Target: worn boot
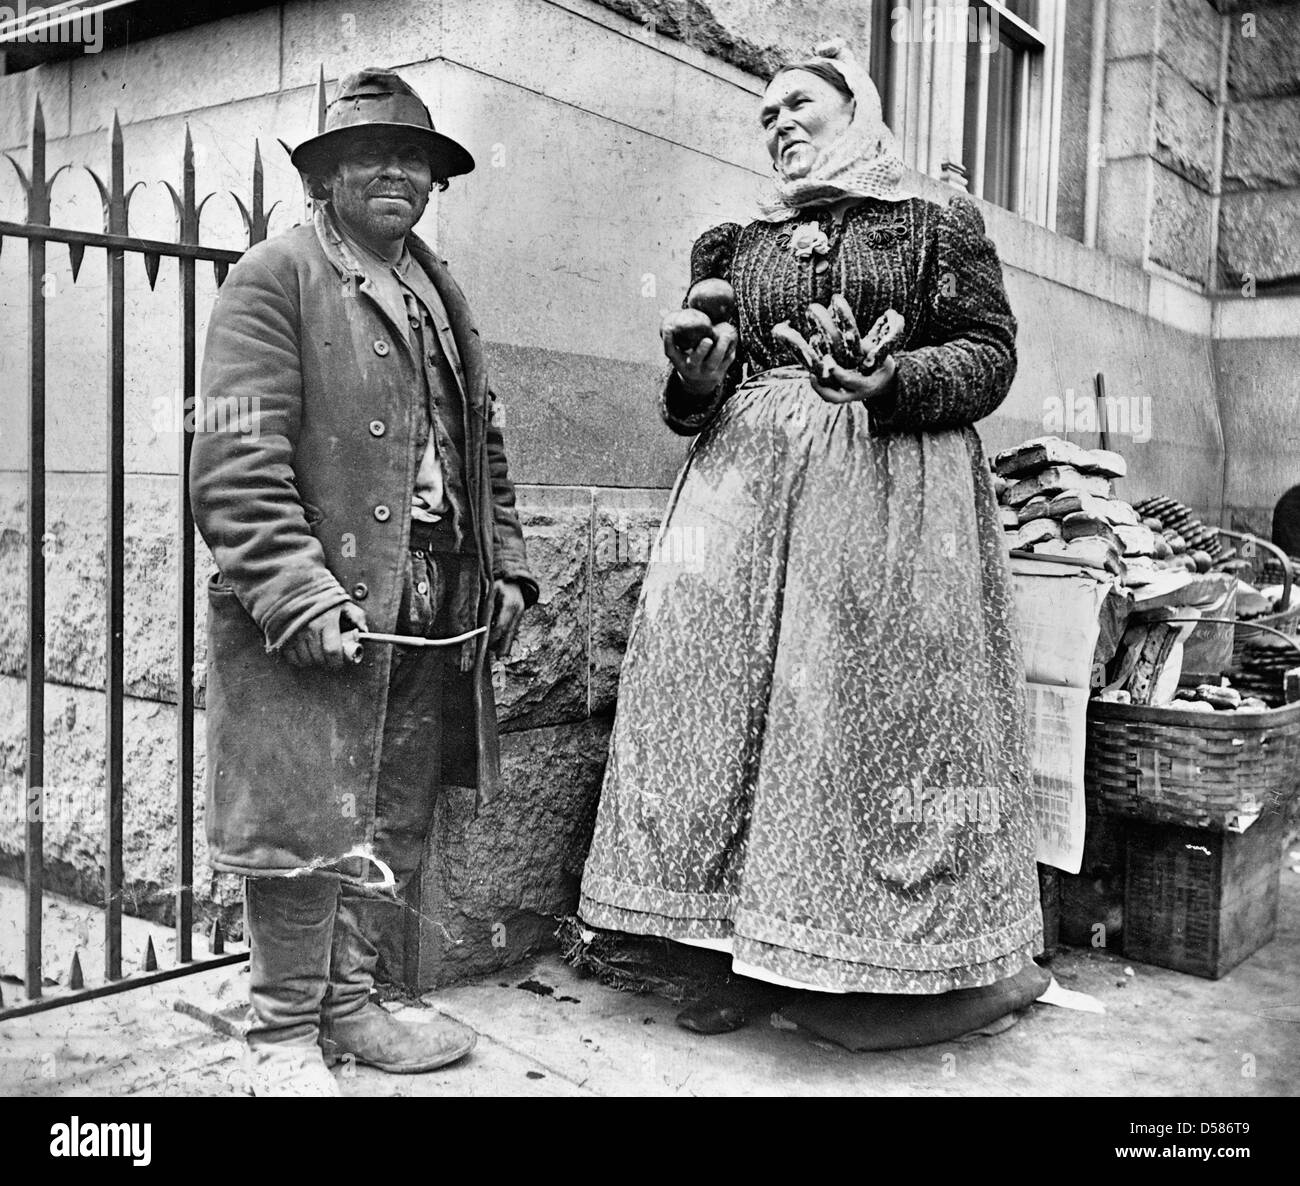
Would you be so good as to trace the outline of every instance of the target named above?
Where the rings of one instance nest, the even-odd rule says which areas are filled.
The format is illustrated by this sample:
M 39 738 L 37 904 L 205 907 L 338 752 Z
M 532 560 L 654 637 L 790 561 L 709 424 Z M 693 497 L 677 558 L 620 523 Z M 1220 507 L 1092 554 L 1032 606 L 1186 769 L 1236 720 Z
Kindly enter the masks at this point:
M 360 1010 L 342 1017 L 328 1017 L 322 1025 L 321 1045 L 326 1061 L 331 1065 L 350 1056 L 358 1062 L 391 1073 L 417 1073 L 431 1071 L 459 1060 L 474 1048 L 477 1037 L 474 1031 L 450 1018 L 440 1015 L 410 1023 L 399 1021 L 375 1002 L 367 1001 Z
M 402 908 L 396 903 L 356 892 L 346 886 L 340 896 L 333 937 L 329 988 L 322 1007 L 321 1046 L 330 1065 L 350 1056 L 360 1063 L 394 1073 L 415 1073 L 433 1070 L 464 1057 L 476 1044 L 475 1032 L 442 1014 L 410 1023 L 396 1019 L 370 998 L 378 956 L 375 940 L 385 925 L 393 925 Z
M 250 1014 L 245 1067 L 252 1095 L 278 1097 L 336 1097 L 341 1094 L 321 1055 L 319 1040 L 321 1008 L 328 986 L 331 947 L 338 896 L 338 880 L 327 876 L 308 875 L 294 878 L 259 877 L 246 879 L 246 927 L 250 940 Z

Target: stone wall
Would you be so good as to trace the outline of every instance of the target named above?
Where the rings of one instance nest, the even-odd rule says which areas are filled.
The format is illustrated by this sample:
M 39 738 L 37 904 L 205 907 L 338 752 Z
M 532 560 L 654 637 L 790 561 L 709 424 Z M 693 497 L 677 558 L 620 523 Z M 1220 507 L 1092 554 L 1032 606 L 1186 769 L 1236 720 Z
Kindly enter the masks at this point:
M 1212 0 L 1112 0 L 1109 7 L 1100 226 L 1100 245 L 1123 258 L 1164 269 L 1212 289 L 1293 288 L 1300 279 L 1300 249 L 1295 232 L 1300 211 L 1300 13 L 1289 0 L 1266 0 L 1261 4 L 1217 3 Z
M 1251 289 L 1300 285 L 1300 101 L 1300 13 L 1293 3 L 1245 6 L 1226 17 L 1231 30 L 1227 69 L 1228 97 L 1223 157 L 1223 192 L 1218 259 L 1224 284 Z
M 1219 88 L 1219 46 L 1223 19 L 1209 0 L 1112 0 L 1109 6 L 1098 243 L 1105 250 L 1144 266 L 1154 265 L 1203 285 L 1208 280 L 1216 171 L 1216 117 Z
M 1215 358 L 1224 422 L 1226 451 L 1225 504 L 1233 525 L 1267 535 L 1271 529 L 1272 508 L 1283 492 L 1300 481 L 1300 437 L 1295 422 L 1300 400 L 1300 304 L 1294 295 L 1300 287 L 1300 10 L 1293 3 L 1248 3 L 1230 0 L 1222 5 L 1230 32 L 1226 65 L 1226 99 L 1222 171 L 1222 195 L 1217 262 L 1225 297 L 1217 310 Z
M 757 76 L 765 77 L 783 62 L 808 50 L 813 42 L 826 35 L 840 35 L 857 50 L 860 60 L 866 62 L 870 42 L 871 20 L 870 4 L 855 0 L 826 0 L 816 6 L 815 16 L 801 0 L 600 0 L 601 5 L 638 23 L 649 34 L 670 37 Z
M 1270 538 L 1273 507 L 1284 492 L 1300 482 L 1300 429 L 1297 425 L 1297 410 L 1300 406 L 1300 337 L 1295 333 L 1300 311 L 1294 301 L 1289 303 L 1286 321 L 1267 314 L 1267 298 L 1236 300 L 1222 319 L 1235 336 L 1224 336 L 1214 343 L 1215 380 L 1220 393 L 1226 454 L 1224 479 L 1225 525 Z
M 29 101 L 40 92 L 50 133 L 50 166 L 81 161 L 102 169 L 113 105 L 123 113 L 129 181 L 146 180 L 131 209 L 135 234 L 170 237 L 170 203 L 157 178 L 177 179 L 185 122 L 196 140 L 200 192 L 219 192 L 204 212 L 204 241 L 241 247 L 239 214 L 224 189 L 246 193 L 254 138 L 262 143 L 273 234 L 301 215 L 299 183 L 275 140 L 305 136 L 319 64 L 330 81 L 359 60 L 396 64 L 428 100 L 439 125 L 470 143 L 480 168 L 431 204 L 419 232 L 437 244 L 468 293 L 487 346 L 531 554 L 544 588 L 510 662 L 495 675 L 503 724 L 507 794 L 477 820 L 456 788 L 442 799 L 404 941 L 411 976 L 433 985 L 506 964 L 547 939 L 555 916 L 571 910 L 603 765 L 626 631 L 651 541 L 685 446 L 656 420 L 660 313 L 681 301 L 692 238 L 709 225 L 747 216 L 768 173 L 756 130 L 757 67 L 825 32 L 841 31 L 865 45 L 866 6 L 849 0 L 821 6 L 815 31 L 801 3 L 496 0 L 489 4 L 325 0 L 269 8 L 149 42 L 0 79 L 0 148 L 24 145 Z M 1169 491 L 1214 519 L 1224 512 L 1224 412 L 1217 383 L 1258 364 L 1279 378 L 1288 364 L 1281 330 L 1268 339 L 1239 325 L 1239 349 L 1214 354 L 1215 313 L 1206 299 L 1142 266 L 1144 256 L 1105 255 L 992 208 L 985 210 L 1020 324 L 1018 376 L 1007 404 L 980 427 L 990 451 L 1051 429 L 1052 407 L 1091 400 L 1095 374 L 1140 418 L 1110 439 L 1131 461 L 1126 497 Z M 49 558 L 48 821 L 51 886 L 96 896 L 102 827 L 104 280 L 102 256 L 89 250 L 75 285 L 63 249 L 49 251 Z M 165 918 L 170 910 L 176 672 L 174 666 L 177 287 L 166 263 L 151 291 L 137 259 L 128 262 L 127 908 Z M 25 256 L 10 240 L 0 255 L 0 371 L 6 379 L 0 423 L 0 595 L 10 610 L 0 621 L 0 870 L 21 861 L 23 655 Z M 99 215 L 93 184 L 74 172 L 57 182 L 54 221 L 96 229 Z M 237 930 L 238 887 L 213 876 L 204 863 L 200 821 L 196 892 L 201 916 L 223 913 Z M 1275 471 L 1259 476 L 1246 458 L 1231 469 L 1236 504 L 1263 506 Z M 1173 144 L 1146 161 L 1195 189 L 1196 153 Z M 11 171 L 0 175 L 0 212 L 21 209 Z M 210 269 L 200 268 L 200 335 L 215 289 Z M 944 202 L 952 191 L 918 177 L 925 194 Z M 215 54 L 232 65 L 215 77 L 205 68 Z M 1256 423 L 1243 404 L 1234 425 Z M 200 547 L 199 582 L 211 564 Z

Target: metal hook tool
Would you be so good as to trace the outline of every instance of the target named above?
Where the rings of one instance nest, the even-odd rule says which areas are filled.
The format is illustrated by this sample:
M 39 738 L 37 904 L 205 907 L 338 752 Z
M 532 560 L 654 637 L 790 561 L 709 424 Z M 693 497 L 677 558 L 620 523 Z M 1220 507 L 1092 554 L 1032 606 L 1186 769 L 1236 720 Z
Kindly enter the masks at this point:
M 363 655 L 362 642 L 376 642 L 397 646 L 417 648 L 438 648 L 458 645 L 488 631 L 486 626 L 481 626 L 452 637 L 434 639 L 374 632 L 354 631 L 346 632 L 343 637 L 343 646 L 346 657 L 353 663 L 361 663 Z

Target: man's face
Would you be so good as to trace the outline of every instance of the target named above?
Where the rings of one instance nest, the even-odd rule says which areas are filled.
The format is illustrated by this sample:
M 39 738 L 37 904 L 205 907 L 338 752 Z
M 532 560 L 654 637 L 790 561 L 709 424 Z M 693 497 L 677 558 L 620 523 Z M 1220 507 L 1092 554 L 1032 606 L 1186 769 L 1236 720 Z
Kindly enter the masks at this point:
M 427 206 L 432 180 L 432 174 L 426 150 L 418 141 L 400 134 L 378 132 L 372 137 L 355 141 L 344 148 L 329 181 L 334 208 L 340 217 L 364 239 L 384 243 L 402 240 L 419 219 Z

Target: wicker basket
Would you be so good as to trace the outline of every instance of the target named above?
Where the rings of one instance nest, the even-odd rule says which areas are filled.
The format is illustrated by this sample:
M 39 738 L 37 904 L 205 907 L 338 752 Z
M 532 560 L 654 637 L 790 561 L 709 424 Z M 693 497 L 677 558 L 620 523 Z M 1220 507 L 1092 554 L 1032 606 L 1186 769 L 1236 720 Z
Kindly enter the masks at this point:
M 1248 555 L 1253 564 L 1252 577 L 1255 583 L 1264 583 L 1272 571 L 1284 588 L 1277 608 L 1274 612 L 1239 623 L 1234 630 L 1232 667 L 1239 667 L 1244 659 L 1247 644 L 1261 633 L 1251 627 L 1262 626 L 1286 633 L 1295 633 L 1300 625 L 1300 600 L 1292 597 L 1291 566 L 1284 552 L 1268 541 L 1252 535 L 1219 529 L 1220 535 L 1238 541 L 1245 545 L 1240 554 Z
M 1230 712 L 1203 713 L 1165 707 L 1116 704 L 1092 700 L 1088 706 L 1084 782 L 1089 799 L 1106 811 L 1137 818 L 1219 830 L 1236 829 L 1239 817 L 1283 809 L 1300 787 L 1300 703 L 1252 713 Z

